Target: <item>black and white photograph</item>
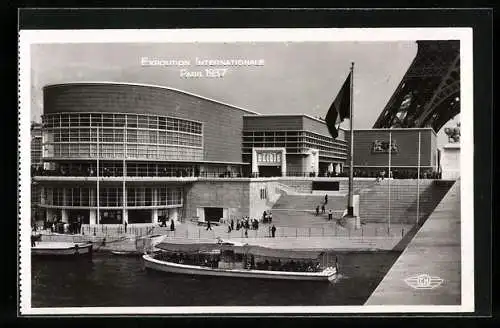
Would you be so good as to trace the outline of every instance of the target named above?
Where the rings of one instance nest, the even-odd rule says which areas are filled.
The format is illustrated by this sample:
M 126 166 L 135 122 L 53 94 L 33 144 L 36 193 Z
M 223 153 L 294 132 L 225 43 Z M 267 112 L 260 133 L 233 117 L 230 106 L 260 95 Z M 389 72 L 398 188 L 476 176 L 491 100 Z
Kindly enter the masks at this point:
M 474 310 L 474 255 L 472 49 L 472 30 L 468 28 L 287 29 L 71 30 L 31 30 L 19 32 L 20 244 L 20 314 L 47 315 L 53 314 L 356 313 L 469 312 Z

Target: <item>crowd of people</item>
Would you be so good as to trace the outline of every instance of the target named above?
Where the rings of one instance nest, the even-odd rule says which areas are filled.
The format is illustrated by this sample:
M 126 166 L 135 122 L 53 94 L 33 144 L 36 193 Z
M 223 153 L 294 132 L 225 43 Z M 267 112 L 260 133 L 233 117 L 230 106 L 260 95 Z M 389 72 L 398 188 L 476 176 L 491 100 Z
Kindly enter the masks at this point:
M 244 174 L 227 171 L 223 172 L 201 172 L 198 170 L 178 169 L 173 171 L 164 167 L 148 172 L 129 168 L 127 172 L 127 176 L 146 176 L 169 177 L 195 177 L 218 178 L 247 178 L 251 177 L 255 178 L 259 177 L 259 173 L 254 173 Z M 32 176 L 88 176 L 92 177 L 97 175 L 96 168 L 92 166 L 68 168 L 61 167 L 51 170 L 45 169 L 41 167 L 33 167 L 31 172 Z M 416 170 L 392 170 L 392 178 L 397 179 L 417 179 L 418 175 Z M 100 176 L 106 177 L 123 176 L 123 172 L 121 167 L 106 167 L 104 166 L 100 168 Z M 371 170 L 355 169 L 353 173 L 353 177 L 377 178 L 381 178 L 383 170 L 378 172 Z M 420 179 L 441 179 L 441 173 L 432 170 L 421 171 Z M 318 175 L 325 177 L 349 177 L 349 171 L 339 173 L 333 172 L 325 172 Z M 316 172 L 287 172 L 286 176 L 316 177 Z
M 246 237 L 248 237 L 248 230 L 259 230 L 260 220 L 253 218 L 253 219 L 248 216 L 244 216 L 243 218 L 236 220 L 232 219 L 227 222 L 227 232 L 230 233 L 234 230 L 238 231 L 243 229 Z M 276 227 L 272 223 L 272 215 L 271 211 L 264 211 L 261 219 L 262 223 L 266 223 L 269 224 L 269 233 L 270 237 L 275 237 Z M 207 230 L 211 230 L 210 222 L 207 222 Z
M 194 171 L 190 169 L 181 169 L 173 170 L 165 167 L 161 167 L 149 171 L 145 170 L 127 167 L 127 176 L 150 177 L 195 177 L 218 178 L 233 178 L 250 177 L 250 175 L 244 177 L 242 174 L 229 171 L 217 172 L 201 172 L 196 169 Z M 31 176 L 86 176 L 93 177 L 97 176 L 97 172 L 96 167 L 92 166 L 73 167 L 71 168 L 60 167 L 53 169 L 46 169 L 40 166 L 41 167 L 33 167 L 31 171 Z M 102 166 L 100 169 L 100 177 L 119 177 L 123 176 L 123 167 L 110 167 Z
M 378 171 L 380 172 L 372 171 L 368 171 L 359 169 L 355 169 L 353 173 L 353 177 L 363 177 L 368 178 L 383 179 L 388 177 L 385 171 Z M 415 170 L 397 170 L 391 170 L 391 178 L 396 179 L 418 179 L 418 172 Z M 441 179 L 441 173 L 436 171 L 430 170 L 421 171 L 420 179 Z M 349 177 L 349 172 L 343 172 L 336 175 L 333 174 L 329 176 L 344 177 Z
M 43 223 L 42 229 L 49 230 L 53 233 L 63 233 L 80 234 L 82 231 L 83 216 L 78 215 L 74 219 L 69 222 L 63 222 L 61 218 L 54 215 L 51 220 L 44 220 Z M 38 225 L 35 221 L 32 225 L 32 229 L 35 233 L 38 229 Z

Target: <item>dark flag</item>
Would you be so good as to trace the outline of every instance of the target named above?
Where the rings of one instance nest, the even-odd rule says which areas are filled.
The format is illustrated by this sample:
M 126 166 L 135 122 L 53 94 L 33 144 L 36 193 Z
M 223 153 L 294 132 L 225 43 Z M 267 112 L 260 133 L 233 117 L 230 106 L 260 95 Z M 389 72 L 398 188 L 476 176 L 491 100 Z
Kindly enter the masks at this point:
M 330 107 L 325 120 L 329 131 L 332 137 L 335 139 L 338 137 L 338 130 L 336 126 L 340 124 L 345 119 L 350 117 L 350 95 L 351 77 L 351 73 L 350 73 L 344 83 L 337 96 Z

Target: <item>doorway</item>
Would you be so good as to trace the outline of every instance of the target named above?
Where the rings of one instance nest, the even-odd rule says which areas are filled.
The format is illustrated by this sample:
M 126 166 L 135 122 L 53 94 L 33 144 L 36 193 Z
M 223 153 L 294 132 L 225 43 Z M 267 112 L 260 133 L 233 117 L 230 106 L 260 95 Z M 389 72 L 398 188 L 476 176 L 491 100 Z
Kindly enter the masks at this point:
M 259 177 L 275 177 L 282 176 L 281 167 L 279 166 L 259 166 Z
M 205 207 L 204 209 L 205 221 L 218 222 L 223 216 L 223 208 L 213 207 Z

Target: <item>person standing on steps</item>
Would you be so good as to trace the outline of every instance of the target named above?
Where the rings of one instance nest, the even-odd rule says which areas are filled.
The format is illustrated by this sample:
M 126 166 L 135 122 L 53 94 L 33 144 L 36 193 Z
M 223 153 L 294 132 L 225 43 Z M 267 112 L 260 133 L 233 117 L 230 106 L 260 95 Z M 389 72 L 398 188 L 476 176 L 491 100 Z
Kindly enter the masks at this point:
M 273 225 L 271 229 L 272 237 L 275 238 L 276 229 L 277 228 Z
M 323 204 L 321 210 L 323 215 L 325 212 L 325 205 Z
M 316 216 L 320 215 L 319 214 L 319 204 L 316 208 Z
M 324 204 L 326 205 L 328 202 L 328 196 L 326 193 L 325 197 L 325 201 Z
M 175 230 L 175 224 L 173 219 L 172 218 L 170 226 L 170 230 L 173 231 Z
M 126 220 L 124 223 L 124 229 L 125 233 L 127 233 L 127 229 L 128 223 Z
M 211 226 L 211 222 L 209 221 L 207 221 L 207 226 L 206 230 L 209 231 L 207 230 L 212 230 Z
M 333 214 L 331 209 L 329 209 L 328 214 L 328 219 L 330 222 L 333 218 Z

